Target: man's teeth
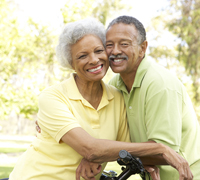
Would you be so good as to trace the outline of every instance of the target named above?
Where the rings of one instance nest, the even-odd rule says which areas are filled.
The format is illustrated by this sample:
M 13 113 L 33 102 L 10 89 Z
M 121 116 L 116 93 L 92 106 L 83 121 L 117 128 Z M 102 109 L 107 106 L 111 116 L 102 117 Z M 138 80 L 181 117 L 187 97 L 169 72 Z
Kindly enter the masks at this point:
M 123 59 L 115 59 L 112 61 L 117 62 L 123 61 Z
M 87 71 L 92 72 L 99 70 L 100 68 L 101 70 L 101 66 L 96 67 L 98 68 L 90 69 Z

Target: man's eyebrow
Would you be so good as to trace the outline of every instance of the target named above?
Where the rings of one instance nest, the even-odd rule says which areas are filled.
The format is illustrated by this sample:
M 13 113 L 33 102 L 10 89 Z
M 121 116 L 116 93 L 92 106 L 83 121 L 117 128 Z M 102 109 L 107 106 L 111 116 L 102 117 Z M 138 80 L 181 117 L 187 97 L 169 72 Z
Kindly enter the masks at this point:
M 127 41 L 131 42 L 133 40 L 129 39 L 120 39 L 119 43 L 120 42 L 123 41 Z M 109 42 L 114 42 L 111 40 L 107 40 L 106 43 Z
M 119 41 L 133 41 L 130 39 L 122 39 Z

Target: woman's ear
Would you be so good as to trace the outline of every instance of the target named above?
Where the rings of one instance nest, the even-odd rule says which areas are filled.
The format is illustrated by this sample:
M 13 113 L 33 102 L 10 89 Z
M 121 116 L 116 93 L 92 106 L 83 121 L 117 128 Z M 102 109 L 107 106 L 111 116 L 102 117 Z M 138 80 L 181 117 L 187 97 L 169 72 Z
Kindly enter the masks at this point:
M 140 50 L 139 55 L 140 57 L 144 57 L 144 55 L 145 55 L 148 44 L 149 43 L 145 40 L 144 42 L 140 44 Z
M 75 69 L 74 64 L 72 59 L 71 65 L 73 70 L 75 71 Z

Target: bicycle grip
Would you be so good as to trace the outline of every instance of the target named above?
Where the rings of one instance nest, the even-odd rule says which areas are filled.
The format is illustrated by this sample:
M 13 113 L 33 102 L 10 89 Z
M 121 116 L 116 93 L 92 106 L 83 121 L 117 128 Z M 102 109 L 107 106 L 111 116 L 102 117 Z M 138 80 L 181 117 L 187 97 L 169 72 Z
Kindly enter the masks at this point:
M 124 163 L 129 163 L 132 159 L 132 155 L 128 152 L 125 150 L 121 150 L 119 153 L 119 155 L 121 159 Z

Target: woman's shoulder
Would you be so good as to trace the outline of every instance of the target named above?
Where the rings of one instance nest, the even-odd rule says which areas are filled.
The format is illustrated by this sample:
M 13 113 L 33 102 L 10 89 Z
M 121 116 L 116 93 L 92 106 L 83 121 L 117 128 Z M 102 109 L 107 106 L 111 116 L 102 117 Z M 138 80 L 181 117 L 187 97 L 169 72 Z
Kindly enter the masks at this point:
M 105 84 L 106 90 L 107 90 L 107 94 L 111 94 L 116 98 L 123 98 L 123 96 L 120 90 L 117 89 L 117 88 L 110 84 Z
M 60 97 L 60 98 L 64 96 L 66 97 L 67 95 L 67 91 L 65 90 L 66 84 L 66 82 L 64 81 L 59 83 L 58 83 L 51 86 L 47 87 L 43 90 L 41 92 L 39 95 L 39 99 L 46 99 L 54 97 L 58 97 L 56 98 Z
M 106 84 L 106 87 L 112 92 L 116 93 L 120 93 L 121 94 L 119 90 L 114 86 L 110 84 Z

